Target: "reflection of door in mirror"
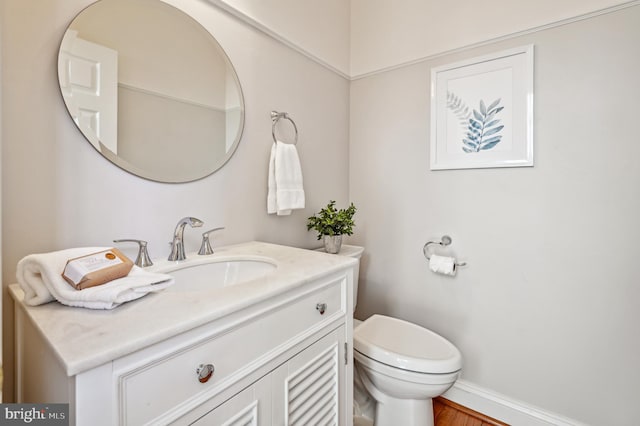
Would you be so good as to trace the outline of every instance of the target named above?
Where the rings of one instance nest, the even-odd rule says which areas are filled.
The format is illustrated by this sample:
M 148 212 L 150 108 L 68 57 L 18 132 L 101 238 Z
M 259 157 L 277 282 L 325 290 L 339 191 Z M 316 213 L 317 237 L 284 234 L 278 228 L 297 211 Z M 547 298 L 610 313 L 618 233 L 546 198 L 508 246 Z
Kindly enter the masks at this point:
M 100 142 L 113 152 L 117 153 L 117 65 L 118 52 L 101 45 L 78 38 L 76 31 L 67 31 L 61 44 L 59 70 L 61 89 L 70 113 L 73 119 L 96 149 L 100 150 Z
M 75 87 L 69 89 L 64 70 L 67 61 L 66 40 L 62 42 L 59 59 L 59 76 L 62 93 L 70 113 L 85 136 L 106 158 L 123 168 L 142 177 L 165 182 L 186 182 L 204 177 L 218 169 L 230 158 L 240 139 L 244 122 L 244 112 L 242 95 L 236 74 L 225 53 L 208 31 L 192 18 L 172 6 L 157 0 L 99 0 L 83 10 L 69 26 L 64 40 L 76 33 L 78 39 L 108 47 L 117 53 L 117 71 L 116 96 L 117 126 L 113 144 L 94 131 L 96 114 L 85 124 L 79 124 L 83 116 L 78 113 Z

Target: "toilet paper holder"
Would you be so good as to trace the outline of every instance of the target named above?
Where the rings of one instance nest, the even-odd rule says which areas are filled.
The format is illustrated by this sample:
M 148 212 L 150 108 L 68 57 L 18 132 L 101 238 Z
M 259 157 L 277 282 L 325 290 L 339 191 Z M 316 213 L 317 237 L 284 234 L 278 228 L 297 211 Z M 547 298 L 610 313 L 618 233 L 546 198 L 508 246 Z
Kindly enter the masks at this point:
M 452 239 L 449 235 L 445 235 L 443 236 L 442 236 L 440 241 L 429 241 L 424 245 L 423 249 L 423 253 L 426 259 L 430 260 L 429 246 L 435 244 L 437 244 L 443 247 L 450 245 L 452 243 Z M 465 266 L 467 262 L 460 262 L 456 261 L 455 264 L 457 266 Z

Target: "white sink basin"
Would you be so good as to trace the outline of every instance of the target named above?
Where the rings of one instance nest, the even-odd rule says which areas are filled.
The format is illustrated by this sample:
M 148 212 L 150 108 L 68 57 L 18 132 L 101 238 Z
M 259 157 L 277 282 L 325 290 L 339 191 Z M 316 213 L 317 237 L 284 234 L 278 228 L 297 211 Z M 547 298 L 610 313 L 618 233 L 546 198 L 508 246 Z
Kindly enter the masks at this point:
M 165 271 L 175 278 L 175 284 L 167 290 L 180 292 L 189 291 L 203 291 L 221 288 L 238 284 L 262 277 L 276 270 L 276 264 L 266 260 L 245 259 L 221 260 L 207 262 L 187 263 L 178 266 L 174 269 Z

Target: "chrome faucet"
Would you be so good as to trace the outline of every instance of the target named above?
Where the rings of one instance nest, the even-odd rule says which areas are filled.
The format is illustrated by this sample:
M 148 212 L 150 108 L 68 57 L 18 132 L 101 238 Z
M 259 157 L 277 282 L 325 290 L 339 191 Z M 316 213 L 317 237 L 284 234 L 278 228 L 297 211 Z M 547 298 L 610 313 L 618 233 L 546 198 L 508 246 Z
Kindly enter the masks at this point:
M 112 241 L 117 243 L 124 242 L 130 242 L 137 243 L 139 247 L 137 257 L 135 261 L 135 265 L 142 268 L 154 265 L 150 258 L 148 253 L 147 246 L 148 242 L 147 241 L 132 239 L 117 239 Z
M 202 241 L 200 249 L 198 253 L 198 255 L 210 255 L 214 253 L 210 243 L 210 239 L 209 235 L 214 232 L 217 231 L 225 229 L 224 227 L 218 227 L 205 232 L 202 235 Z
M 186 217 L 177 222 L 172 243 L 171 253 L 168 259 L 170 261 L 180 261 L 186 259 L 184 247 L 184 243 L 183 236 L 185 227 L 188 223 L 191 227 L 201 227 L 204 222 L 196 218 L 192 217 Z

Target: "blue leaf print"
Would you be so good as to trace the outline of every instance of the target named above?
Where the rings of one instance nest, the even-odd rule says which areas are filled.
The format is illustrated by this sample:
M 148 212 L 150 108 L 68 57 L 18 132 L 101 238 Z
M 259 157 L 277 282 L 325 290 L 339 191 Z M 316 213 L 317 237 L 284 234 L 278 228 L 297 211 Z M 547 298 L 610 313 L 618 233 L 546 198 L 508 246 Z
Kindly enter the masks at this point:
M 448 91 L 447 94 L 447 106 L 454 114 L 457 118 L 463 130 L 465 129 L 469 118 L 470 118 L 471 114 L 469 107 L 465 104 L 463 100 L 453 93 Z
M 482 99 L 479 103 L 479 110 L 474 109 L 472 113 L 473 116 L 468 118 L 468 124 L 466 130 L 466 137 L 462 139 L 463 145 L 462 150 L 466 153 L 485 151 L 493 148 L 501 141 L 502 137 L 499 133 L 504 129 L 505 125 L 499 125 L 501 119 L 494 119 L 496 115 L 505 108 L 499 105 L 502 98 L 498 98 L 487 107 Z
M 483 101 L 484 100 L 480 100 L 480 113 L 484 116 L 488 115 L 487 114 L 487 110 Z
M 487 139 L 484 143 L 480 148 L 483 152 L 494 147 L 500 140 L 501 136 L 495 136 L 497 137 Z
M 469 118 L 469 123 L 471 128 L 476 129 L 482 129 L 483 125 L 481 120 L 479 121 L 473 118 Z
M 504 125 L 500 125 L 502 126 L 495 127 L 485 131 L 484 136 L 485 137 L 498 133 L 500 131 L 504 128 Z M 489 126 L 486 127 L 489 128 Z
M 500 98 L 498 99 L 491 104 L 488 108 L 489 111 L 493 110 L 499 103 L 501 99 Z
M 464 144 L 469 148 L 470 148 L 474 150 L 477 148 L 477 143 L 474 142 L 470 140 L 465 138 L 464 140 L 463 138 L 463 144 Z

